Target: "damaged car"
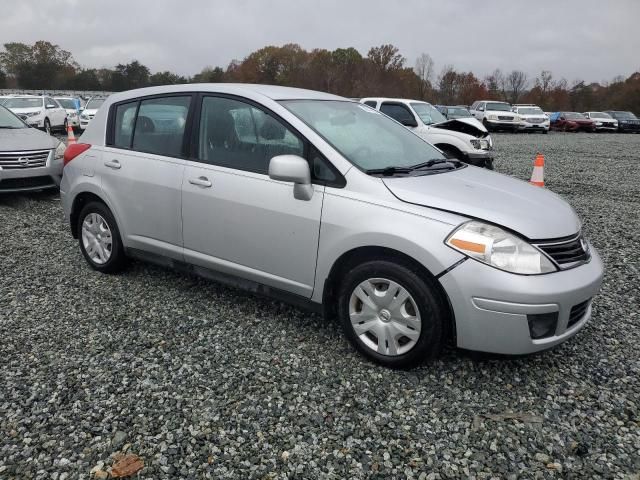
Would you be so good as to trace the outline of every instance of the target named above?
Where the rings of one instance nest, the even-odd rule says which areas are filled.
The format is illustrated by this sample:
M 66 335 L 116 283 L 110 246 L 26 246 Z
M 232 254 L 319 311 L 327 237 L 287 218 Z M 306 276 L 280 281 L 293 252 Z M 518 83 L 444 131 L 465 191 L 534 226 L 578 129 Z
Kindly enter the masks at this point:
M 364 98 L 359 101 L 383 113 L 397 121 L 433 145 L 440 149 L 447 158 L 459 160 L 476 166 L 493 169 L 493 142 L 487 129 L 474 118 L 461 118 L 447 119 L 433 106 L 427 102 L 407 99 L 379 98 Z

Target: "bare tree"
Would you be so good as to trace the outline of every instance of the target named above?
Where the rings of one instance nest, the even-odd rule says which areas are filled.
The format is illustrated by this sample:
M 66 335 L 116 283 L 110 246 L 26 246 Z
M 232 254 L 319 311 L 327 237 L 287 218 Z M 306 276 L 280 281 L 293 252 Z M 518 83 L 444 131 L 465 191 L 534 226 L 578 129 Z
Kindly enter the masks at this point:
M 507 91 L 509 101 L 513 104 L 513 103 L 517 103 L 523 94 L 527 86 L 528 81 L 527 76 L 523 71 L 513 70 L 506 78 L 506 86 L 505 90 Z
M 444 66 L 439 76 L 438 81 L 439 99 L 442 104 L 449 105 L 454 104 L 457 94 L 457 85 L 458 75 L 451 64 Z
M 489 94 L 492 99 L 505 99 L 505 79 L 504 75 L 500 69 L 495 69 L 491 74 L 486 76 L 484 80 L 487 89 Z
M 427 53 L 423 53 L 417 58 L 414 70 L 419 79 L 419 95 L 421 99 L 426 99 L 427 94 L 432 90 L 432 81 L 434 73 L 434 61 Z

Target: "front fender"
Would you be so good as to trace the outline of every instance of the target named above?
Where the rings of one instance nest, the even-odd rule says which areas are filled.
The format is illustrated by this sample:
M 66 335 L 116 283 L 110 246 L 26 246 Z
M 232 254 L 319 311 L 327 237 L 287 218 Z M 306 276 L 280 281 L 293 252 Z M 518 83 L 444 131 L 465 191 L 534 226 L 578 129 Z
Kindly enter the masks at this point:
M 421 264 L 435 276 L 465 257 L 445 245 L 444 241 L 454 228 L 467 219 L 458 215 L 435 211 L 424 207 L 424 215 L 384 205 L 365 202 L 361 200 L 332 194 L 328 190 L 324 199 L 316 273 L 315 284 L 312 301 L 322 303 L 324 286 L 334 264 L 343 254 L 361 247 L 382 247 L 398 251 L 410 257 Z

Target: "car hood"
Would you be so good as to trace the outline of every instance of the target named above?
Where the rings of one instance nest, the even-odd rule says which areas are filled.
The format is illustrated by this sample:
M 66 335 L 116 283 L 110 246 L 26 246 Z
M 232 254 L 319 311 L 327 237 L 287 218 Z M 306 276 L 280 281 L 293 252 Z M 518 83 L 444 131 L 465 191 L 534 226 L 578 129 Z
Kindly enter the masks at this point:
M 455 119 L 451 119 L 443 122 L 430 125 L 435 128 L 463 133 L 479 138 L 483 138 L 489 135 L 489 133 L 482 123 L 474 118 L 459 118 Z
M 546 189 L 534 186 L 517 179 L 481 168 L 469 166 L 455 171 L 440 174 L 406 177 L 382 178 L 385 185 L 400 200 L 410 203 L 447 211 L 469 217 L 484 220 L 504 227 L 517 232 L 527 238 L 536 240 L 558 238 L 573 235 L 581 229 L 580 221 L 571 206 L 560 197 Z
M 19 129 L 0 129 L 0 151 L 21 151 L 47 149 L 55 149 L 60 142 L 54 137 L 38 130 L 33 128 L 23 128 Z
M 11 111 L 16 114 L 22 114 L 34 112 L 38 112 L 43 110 L 43 107 L 39 107 L 19 108 L 12 108 L 6 107 Z

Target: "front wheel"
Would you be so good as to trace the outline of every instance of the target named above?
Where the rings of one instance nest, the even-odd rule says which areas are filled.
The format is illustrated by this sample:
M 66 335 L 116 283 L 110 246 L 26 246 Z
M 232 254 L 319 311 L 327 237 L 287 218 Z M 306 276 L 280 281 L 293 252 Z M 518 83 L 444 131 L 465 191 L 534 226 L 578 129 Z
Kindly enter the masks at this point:
M 48 118 L 45 118 L 44 123 L 44 129 L 47 134 L 51 135 L 52 131 L 51 128 L 51 124 Z
M 410 368 L 438 355 L 442 347 L 444 326 L 447 317 L 439 302 L 434 286 L 425 281 L 417 271 L 408 265 L 385 260 L 376 260 L 361 264 L 351 270 L 344 279 L 339 290 L 338 303 L 338 313 L 345 334 L 354 347 L 367 357 L 384 366 L 395 368 Z
M 118 227 L 112 213 L 103 203 L 91 202 L 83 207 L 78 218 L 77 229 L 80 249 L 86 260 L 93 269 L 105 273 L 115 273 L 124 267 L 126 259 Z
M 68 127 L 68 120 L 65 118 L 63 125 L 63 130 L 66 134 Z

